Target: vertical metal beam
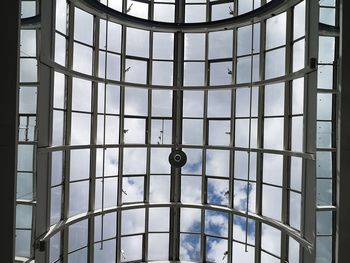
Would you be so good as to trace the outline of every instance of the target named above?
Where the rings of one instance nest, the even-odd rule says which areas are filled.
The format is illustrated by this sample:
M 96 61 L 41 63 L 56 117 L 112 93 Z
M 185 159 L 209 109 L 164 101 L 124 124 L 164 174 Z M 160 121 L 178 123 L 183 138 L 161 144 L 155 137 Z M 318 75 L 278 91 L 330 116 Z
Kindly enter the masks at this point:
M 95 198 L 96 176 L 96 156 L 97 148 L 90 148 L 90 165 L 89 188 L 89 206 L 88 211 L 93 211 L 95 208 Z M 98 82 L 92 82 L 91 111 L 92 109 L 91 134 L 91 145 L 95 145 L 97 140 L 97 120 L 98 98 Z M 93 68 L 92 72 L 93 76 L 98 76 L 99 58 L 99 47 L 100 19 L 95 16 L 93 22 L 93 46 L 95 47 L 93 50 Z M 95 218 L 93 217 L 88 220 L 88 262 L 92 263 L 94 258 L 94 230 Z M 101 221 L 101 223 L 103 219 L 103 215 Z
M 150 148 L 151 140 L 151 115 L 152 104 L 151 106 L 152 100 L 152 90 L 148 88 L 147 92 L 148 98 L 147 96 L 148 105 L 146 123 L 146 140 L 145 142 L 147 146 L 146 165 L 146 174 L 144 178 L 144 202 L 149 204 L 150 183 L 150 179 L 151 153 L 151 146 Z M 152 73 L 153 71 L 153 65 L 152 61 L 153 55 L 153 32 L 149 32 L 149 59 L 147 62 L 147 84 L 151 85 L 153 77 Z M 143 242 L 143 252 L 142 261 L 148 261 L 148 243 L 149 237 L 148 239 L 149 223 L 149 208 L 145 208 L 145 232 Z M 153 10 L 149 15 L 150 20 L 153 16 Z
M 65 161 L 63 181 L 63 192 L 64 190 L 63 199 L 63 219 L 69 218 L 69 193 L 70 183 L 69 185 L 70 177 L 69 173 L 70 169 L 70 152 L 68 149 L 65 153 Z M 67 67 L 72 70 L 73 67 L 74 40 L 74 6 L 71 2 L 68 6 L 68 48 Z M 66 114 L 66 127 L 64 135 L 65 141 L 65 145 L 70 145 L 71 141 L 71 128 L 72 106 L 72 77 L 67 75 L 67 83 L 66 81 L 67 88 L 66 105 L 67 109 Z M 69 228 L 64 229 L 62 237 L 63 243 L 62 249 L 63 253 L 63 262 L 68 262 L 68 242 Z
M 51 94 L 53 94 L 53 85 L 51 85 L 53 78 L 53 70 L 46 65 L 40 64 L 38 68 L 39 72 L 39 83 L 37 101 L 37 123 L 39 132 L 38 135 L 38 147 L 47 147 L 50 145 L 50 141 L 51 121 L 50 123 L 51 114 L 49 109 L 51 109 Z M 36 196 L 37 200 L 36 211 L 35 234 L 36 239 L 46 232 L 49 225 L 50 210 L 49 209 L 49 178 L 50 173 L 49 164 L 49 153 L 37 153 L 37 175 L 40 180 L 37 180 L 37 186 Z M 39 48 L 40 52 L 40 58 L 43 57 L 53 59 L 53 54 L 54 46 L 53 41 L 54 37 L 53 22 L 53 9 L 54 11 L 53 1 L 45 1 L 41 3 L 41 19 L 46 22 L 41 24 Z M 34 252 L 36 262 L 47 262 L 48 256 L 48 247 L 47 245 L 45 251 L 39 251 L 38 247 Z
M 2 245 L 1 259 L 5 262 L 13 262 L 15 246 L 15 234 L 14 236 L 15 224 L 16 174 L 17 166 L 17 128 L 18 104 L 19 58 L 19 37 L 20 1 L 14 1 L 7 4 L 6 9 L 6 14 L 0 18 L 4 26 L 3 32 L 6 36 L 6 41 L 3 41 L 2 46 L 6 57 L 3 61 L 6 69 L 1 71 L 1 78 L 3 81 L 3 90 L 0 99 L 0 109 L 1 114 L 0 123 L 0 153 L 2 157 L 2 171 L 3 175 L 0 190 L 0 194 L 1 200 L 4 200 L 2 208 L 6 213 L 0 228 Z
M 316 204 L 315 200 L 316 192 L 316 164 L 315 160 L 304 160 L 305 165 L 303 173 L 302 196 L 303 196 L 302 213 L 303 215 L 301 224 L 303 237 L 305 238 L 313 244 L 315 242 L 316 222 Z M 316 147 L 316 130 L 317 80 L 317 71 L 313 71 L 305 77 L 304 88 L 304 95 L 306 101 L 304 111 L 304 136 L 305 140 L 304 145 L 304 151 L 310 153 L 315 153 Z M 318 58 L 318 1 L 305 1 L 306 11 L 305 60 L 306 58 L 305 65 L 310 66 L 310 62 L 311 58 Z M 301 261 L 306 263 L 315 261 L 314 252 L 310 253 L 303 249 L 302 257 Z
M 182 105 L 183 93 L 180 89 L 173 92 L 173 143 L 174 145 L 173 150 L 177 148 L 181 144 L 182 140 Z M 180 230 L 179 226 L 180 222 L 180 210 L 177 206 L 171 209 L 170 232 L 170 260 L 179 260 L 179 246 Z M 175 33 L 174 37 L 175 51 L 174 63 L 175 73 L 176 78 L 175 79 L 177 86 L 182 86 L 183 82 L 183 57 L 184 37 L 184 33 Z M 171 168 L 171 201 L 176 203 L 181 201 L 181 172 L 179 168 Z
M 291 150 L 291 127 L 292 129 L 291 120 L 291 103 L 292 99 L 290 89 L 291 91 L 291 81 L 284 82 L 284 115 L 283 148 L 285 150 Z M 285 65 L 285 74 L 289 74 L 293 72 L 293 14 L 291 9 L 288 9 L 286 13 L 286 42 Z M 289 220 L 289 205 L 288 174 L 288 156 L 284 155 L 283 158 L 282 190 L 282 210 L 281 221 L 287 225 Z M 281 262 L 284 262 L 288 260 L 288 237 L 285 232 L 281 232 Z
M 262 184 L 263 180 L 262 174 L 263 164 L 263 153 L 257 151 L 257 162 L 256 167 L 257 171 L 256 180 L 256 213 L 262 215 L 262 192 L 263 188 Z M 264 130 L 264 86 L 259 86 L 258 95 L 258 113 L 257 148 L 263 148 Z M 266 20 L 260 22 L 260 44 L 259 67 L 259 80 L 265 79 L 265 57 L 266 35 Z M 261 258 L 260 254 L 261 250 L 261 223 L 257 222 L 255 224 L 255 263 L 261 263 Z M 262 0 L 261 5 L 265 4 L 266 0 Z
M 177 206 L 170 209 L 169 256 L 169 260 L 179 260 L 180 236 L 180 210 Z M 182 106 L 183 92 L 180 90 L 174 90 L 173 93 L 173 113 L 172 111 L 173 127 L 172 142 L 173 146 L 172 150 L 176 149 L 182 142 Z M 183 75 L 184 43 L 184 33 L 176 32 L 174 35 L 174 78 L 173 82 L 175 86 L 181 87 L 183 84 Z M 171 177 L 170 202 L 174 202 L 176 203 L 181 201 L 181 170 L 179 169 L 171 168 Z M 185 1 L 178 1 L 175 5 L 175 22 L 179 23 L 184 22 L 185 6 Z
M 203 131 L 202 136 L 202 145 L 207 145 L 209 141 L 209 123 L 207 117 L 208 93 L 207 89 L 203 91 L 204 95 L 203 101 L 203 123 L 202 127 Z M 206 166 L 206 160 L 207 150 L 203 148 L 202 153 L 202 158 L 201 189 L 201 203 L 206 205 L 207 201 L 207 189 Z M 200 261 L 205 263 L 206 259 L 206 246 L 205 223 L 205 209 L 201 209 L 201 228 L 200 251 Z M 210 84 L 210 71 L 211 65 L 208 60 L 209 46 L 209 34 L 207 31 L 205 34 L 205 49 L 204 62 L 205 66 L 204 71 L 204 85 L 209 86 Z M 210 15 L 208 8 L 208 4 L 207 3 L 206 15 L 207 22 Z
M 123 151 L 124 147 L 119 147 L 118 164 L 118 181 L 117 202 L 117 206 L 122 205 L 122 197 L 123 191 L 122 193 L 123 171 L 123 157 L 124 159 Z M 120 111 L 119 140 L 119 144 L 122 146 L 124 143 L 124 112 L 125 106 L 124 108 L 125 102 L 125 86 L 120 86 Z M 125 80 L 126 51 L 126 26 L 122 25 L 121 40 L 121 54 L 120 77 L 120 81 L 124 82 Z M 121 260 L 121 216 L 121 211 L 117 211 L 116 230 L 116 256 L 115 261 L 119 263 Z M 123 0 L 123 4 L 122 9 L 125 13 L 127 6 L 126 0 Z M 105 33 L 108 34 L 108 32 Z
M 234 179 L 235 173 L 234 175 L 235 159 L 235 151 L 231 149 L 230 154 L 230 161 L 229 170 L 230 168 L 229 177 L 229 207 L 233 209 L 234 205 Z M 235 118 L 236 110 L 235 112 L 236 100 L 236 89 L 232 89 L 231 92 L 230 127 L 230 146 L 235 146 Z M 237 75 L 236 67 L 237 63 L 237 46 L 238 41 L 237 28 L 233 28 L 233 33 L 232 59 L 231 73 L 232 72 L 231 79 L 232 83 L 236 83 Z M 228 254 L 227 263 L 233 262 L 233 227 L 234 221 L 232 215 L 229 215 L 228 224 Z M 234 16 L 237 16 L 238 12 L 237 5 L 234 5 Z

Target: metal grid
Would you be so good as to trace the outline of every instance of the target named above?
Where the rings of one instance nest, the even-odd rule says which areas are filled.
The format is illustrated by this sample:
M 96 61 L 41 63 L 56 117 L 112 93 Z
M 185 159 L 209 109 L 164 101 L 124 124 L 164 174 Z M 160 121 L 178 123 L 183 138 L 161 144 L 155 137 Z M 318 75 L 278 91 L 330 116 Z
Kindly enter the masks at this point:
M 50 214 L 44 212 L 42 219 L 37 222 L 37 238 L 49 230 L 42 240 L 53 239 L 54 234 L 61 236 L 58 255 L 63 262 L 70 262 L 69 256 L 87 247 L 87 257 L 90 263 L 94 258 L 94 227 L 97 214 L 104 216 L 116 211 L 116 240 L 115 257 L 118 262 L 124 258 L 120 241 L 123 237 L 121 225 L 123 209 L 133 209 L 145 207 L 145 230 L 134 235 L 142 237 L 143 245 L 141 260 L 148 261 L 148 216 L 150 207 L 164 206 L 170 208 L 169 241 L 168 260 L 180 260 L 180 210 L 185 207 L 192 207 L 201 209 L 200 252 L 200 261 L 208 261 L 207 254 L 208 239 L 220 237 L 208 234 L 205 225 L 206 214 L 210 209 L 228 212 L 228 235 L 222 239 L 228 239 L 227 258 L 228 262 L 232 261 L 233 220 L 231 213 L 255 220 L 255 262 L 263 261 L 260 257 L 261 252 L 281 260 L 288 260 L 288 236 L 292 236 L 307 248 L 311 249 L 313 240 L 309 235 L 313 228 L 312 224 L 301 223 L 301 234 L 289 227 L 289 188 L 290 172 L 288 168 L 291 157 L 302 157 L 304 161 L 304 170 L 313 168 L 313 147 L 306 144 L 308 136 L 304 136 L 304 152 L 291 151 L 289 110 L 291 106 L 290 93 L 293 87 L 290 80 L 304 75 L 308 70 L 307 68 L 294 74 L 291 67 L 293 52 L 290 44 L 286 44 L 285 76 L 264 81 L 265 71 L 265 44 L 266 20 L 260 20 L 260 55 L 259 79 L 256 83 L 251 80 L 247 83 L 223 86 L 222 88 L 229 88 L 232 97 L 230 123 L 230 145 L 224 146 L 208 145 L 210 121 L 223 119 L 210 118 L 207 111 L 209 89 L 214 89 L 210 84 L 209 70 L 204 71 L 205 85 L 201 86 L 203 95 L 202 136 L 202 141 L 199 145 L 183 144 L 183 103 L 187 87 L 183 87 L 184 63 L 184 33 L 174 33 L 173 87 L 164 87 L 174 90 L 172 96 L 172 143 L 167 145 L 155 145 L 151 143 L 151 135 L 152 117 L 151 113 L 153 89 L 147 90 L 147 113 L 144 117 L 146 125 L 145 143 L 124 143 L 124 129 L 127 116 L 125 112 L 125 94 L 132 86 L 150 88 L 152 78 L 152 64 L 148 58 L 144 59 L 127 55 L 127 27 L 122 26 L 121 37 L 120 81 L 102 80 L 98 74 L 99 52 L 92 47 L 99 47 L 99 37 L 100 25 L 98 16 L 93 18 L 93 40 L 91 44 L 93 61 L 92 74 L 80 74 L 74 70 L 74 44 L 79 42 L 74 38 L 74 24 L 75 6 L 71 3 L 68 7 L 69 18 L 67 35 L 63 32 L 56 31 L 66 39 L 67 50 L 63 67 L 50 61 L 54 53 L 54 47 L 41 46 L 50 56 L 42 58 L 43 67 L 50 72 L 41 83 L 52 83 L 55 70 L 64 73 L 65 106 L 59 110 L 65 115 L 64 135 L 65 145 L 53 144 L 50 133 L 41 135 L 38 162 L 43 166 L 38 176 L 43 175 L 48 171 L 47 160 L 52 158 L 54 152 L 61 151 L 64 157 L 62 163 L 64 169 L 62 181 L 63 191 L 61 222 L 49 228 L 50 222 Z M 170 173 L 171 185 L 170 203 L 158 205 L 149 204 L 151 150 L 164 147 L 169 148 L 200 149 L 202 153 L 201 192 L 201 204 L 185 204 L 181 202 L 181 180 L 183 176 L 179 170 L 172 169 Z M 97 143 L 98 97 L 100 87 L 104 87 L 104 98 L 106 98 L 106 86 L 112 84 L 124 84 L 127 70 L 126 63 L 128 57 L 147 62 L 147 79 L 145 84 L 129 84 L 120 86 L 119 143 L 105 144 L 105 133 L 102 145 Z M 235 105 L 236 91 L 245 85 L 249 86 L 250 95 L 254 86 L 259 86 L 258 101 L 259 109 L 257 118 L 257 148 L 235 146 Z M 264 149 L 264 108 L 265 86 L 279 81 L 285 81 L 285 107 L 283 116 L 284 128 L 284 144 L 282 149 Z M 237 151 L 257 154 L 256 192 L 256 213 L 234 209 L 234 157 Z M 263 184 L 263 156 L 268 153 L 281 154 L 283 161 L 282 209 L 281 223 L 262 216 L 262 200 Z M 96 210 L 95 196 L 96 182 L 96 154 L 101 149 L 104 157 L 106 149 L 118 149 L 118 185 L 116 208 L 104 208 Z M 82 145 L 70 145 L 72 125 L 74 76 L 91 80 L 91 110 L 84 114 L 91 116 L 89 142 Z M 144 179 L 143 202 L 128 205 L 123 203 L 123 169 L 125 150 L 138 147 L 146 148 L 146 165 Z M 229 201 L 227 206 L 219 206 L 215 204 L 208 204 L 208 180 L 221 178 L 206 175 L 207 155 L 209 150 L 228 150 L 230 154 L 229 183 Z M 72 217 L 69 212 L 71 179 L 70 167 L 73 150 L 89 149 L 90 153 L 89 177 L 78 181 L 88 183 L 89 203 L 85 213 Z M 261 247 L 261 228 L 266 224 L 281 230 L 281 247 L 279 257 L 269 250 Z M 88 218 L 88 242 L 81 248 L 68 252 L 70 227 Z M 286 12 L 286 43 L 292 43 L 293 13 L 289 8 Z M 41 111 L 47 111 L 48 104 L 53 105 L 53 98 L 46 91 L 41 94 L 39 90 L 39 98 L 45 99 L 47 103 L 38 105 Z M 209 69 L 215 61 L 208 58 L 209 33 L 205 33 L 205 69 Z M 304 121 L 308 132 L 313 131 L 312 111 L 306 111 Z M 50 110 L 51 117 L 47 113 L 39 116 L 44 127 L 55 120 Z M 41 251 L 37 249 L 35 253 L 38 261 L 46 262 L 49 256 L 48 251 Z M 232 82 L 236 82 L 236 58 L 233 54 L 232 58 L 217 61 L 232 61 Z M 183 13 L 184 7 L 179 4 L 176 8 L 176 19 L 180 22 L 184 20 Z M 311 255 L 302 248 L 300 262 L 306 262 Z M 152 42 L 154 33 L 149 31 L 149 58 L 152 58 Z M 45 37 L 53 39 L 52 27 L 49 23 Z M 41 182 L 41 195 L 46 195 L 45 185 L 52 185 L 48 182 Z M 50 199 L 40 199 L 41 207 L 49 207 Z M 313 181 L 305 181 L 302 189 L 310 189 Z M 309 84 L 313 72 L 305 76 L 305 83 Z M 50 4 L 43 4 L 42 10 L 51 10 Z M 304 89 L 305 98 L 310 98 L 309 89 Z M 234 42 L 237 37 L 236 27 L 232 32 Z M 106 99 L 102 116 L 106 120 Z M 311 201 L 302 208 L 308 210 L 312 205 Z M 307 217 L 303 212 L 303 218 L 312 218 L 312 210 Z M 232 44 L 233 52 L 236 55 L 236 45 Z M 306 42 L 310 45 L 313 40 L 306 38 Z M 251 123 L 252 118 L 250 106 L 249 122 Z M 241 243 L 248 247 L 247 240 Z M 124 2 L 123 9 L 125 12 L 127 7 Z M 304 105 L 311 107 L 307 101 Z M 248 185 L 250 187 L 250 180 L 248 175 Z M 188 87 L 193 90 L 199 87 Z M 50 246 L 53 250 L 58 248 Z M 254 56 L 250 56 L 251 62 Z M 103 176 L 102 186 L 105 180 Z M 304 192 L 304 198 L 308 195 Z M 51 262 L 57 262 L 53 258 Z

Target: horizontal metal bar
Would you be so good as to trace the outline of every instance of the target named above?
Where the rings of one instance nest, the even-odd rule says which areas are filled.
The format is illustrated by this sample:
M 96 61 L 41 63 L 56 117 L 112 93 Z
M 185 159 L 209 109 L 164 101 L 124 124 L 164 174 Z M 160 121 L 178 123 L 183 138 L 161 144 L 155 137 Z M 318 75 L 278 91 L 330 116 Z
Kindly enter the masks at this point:
M 336 36 L 334 37 L 340 36 L 340 28 L 335 26 L 327 25 L 329 24 L 319 23 L 319 34 L 323 36 Z
M 154 208 L 162 207 L 191 208 L 210 210 L 214 210 L 228 213 L 232 215 L 236 215 L 246 217 L 253 220 L 258 221 L 261 223 L 267 224 L 283 232 L 292 237 L 310 252 L 314 249 L 311 243 L 303 238 L 298 231 L 283 223 L 270 218 L 252 213 L 247 214 L 244 212 L 226 207 L 215 205 L 206 204 L 178 203 L 174 202 L 172 203 L 158 203 L 154 204 L 146 203 L 142 203 L 129 205 L 116 206 L 108 208 L 103 209 L 103 212 L 101 209 L 90 212 L 79 214 L 62 221 L 52 226 L 40 239 L 40 241 L 45 241 L 57 233 L 61 231 L 69 226 L 79 222 L 86 219 L 115 212 L 129 210 L 133 209 Z
M 28 200 L 20 199 L 16 199 L 16 204 L 30 205 L 35 206 L 37 202 L 36 200 Z
M 110 80 L 89 75 L 69 69 L 45 57 L 41 57 L 40 63 L 55 69 L 56 71 L 69 76 L 81 78 L 92 81 L 114 85 L 117 85 L 129 87 L 151 89 L 176 90 L 208 90 L 229 89 L 246 88 L 251 85 L 254 86 L 260 86 L 277 83 L 288 81 L 299 78 L 304 77 L 305 75 L 315 71 L 315 70 L 308 67 L 293 73 L 279 77 L 269 79 L 250 83 L 246 83 L 223 85 L 199 86 L 168 86 L 154 85 L 134 83 L 120 81 Z
M 337 207 L 335 206 L 317 206 L 316 209 L 316 211 L 336 211 L 337 209 Z
M 41 17 L 40 15 L 36 15 L 36 16 L 29 17 L 21 19 L 21 29 L 36 29 L 40 28 L 41 24 Z
M 242 151 L 264 153 L 277 154 L 282 155 L 299 157 L 311 160 L 315 160 L 315 153 L 293 152 L 294 151 L 257 148 L 249 148 L 229 146 L 200 145 L 183 145 L 181 144 L 177 147 L 187 149 L 197 149 L 220 150 L 227 150 Z M 148 148 L 146 147 L 155 148 L 170 148 L 175 146 L 172 144 L 104 144 L 106 145 L 99 144 L 94 145 L 66 145 L 58 146 L 38 147 L 38 152 L 50 152 L 68 150 L 85 149 L 89 148 L 90 149 L 102 148 L 100 149 L 111 148 L 117 148 L 121 149 L 128 148 Z M 326 150 L 330 152 L 330 149 Z
M 148 20 L 125 14 L 115 10 L 95 0 L 71 0 L 76 6 L 86 10 L 93 14 L 105 19 L 128 26 L 148 30 L 152 30 L 170 32 L 203 32 L 203 28 L 207 32 L 212 31 L 225 30 L 251 24 L 263 20 L 285 10 L 299 1 L 300 0 L 273 0 L 254 10 L 235 17 L 211 22 L 191 23 L 170 23 Z

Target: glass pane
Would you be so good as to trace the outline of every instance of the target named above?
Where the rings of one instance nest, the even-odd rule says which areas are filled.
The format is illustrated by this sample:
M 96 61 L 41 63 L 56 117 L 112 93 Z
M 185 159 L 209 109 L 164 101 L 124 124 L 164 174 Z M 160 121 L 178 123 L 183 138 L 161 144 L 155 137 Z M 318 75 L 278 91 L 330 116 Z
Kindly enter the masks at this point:
M 218 238 L 208 237 L 206 239 L 206 249 L 207 253 L 206 254 L 206 258 L 208 262 L 219 262 L 226 263 L 227 261 L 227 256 L 224 255 L 227 253 L 227 240 Z
M 201 203 L 201 187 L 202 181 L 201 177 L 197 176 L 182 176 L 181 179 L 181 202 L 186 203 Z
M 146 116 L 148 113 L 148 93 L 146 89 L 132 88 L 125 88 L 125 114 L 128 115 L 135 115 Z
M 143 202 L 144 200 L 144 178 L 142 177 L 124 177 L 123 180 L 122 190 L 123 192 L 122 199 L 123 203 L 136 202 Z
M 301 218 L 301 209 L 302 205 L 301 200 L 301 194 L 290 191 L 290 210 L 289 221 L 290 226 L 291 226 L 299 230 L 300 230 Z
M 124 235 L 144 232 L 145 228 L 145 209 L 132 209 L 123 211 L 122 210 L 121 234 Z
M 92 91 L 91 83 L 90 81 L 82 80 L 84 79 L 73 78 L 72 97 L 72 110 L 83 111 L 90 112 L 91 110 L 91 89 Z
M 92 74 L 92 48 L 82 45 L 78 43 L 74 43 L 73 62 L 73 70 L 74 70 L 90 75 Z
M 265 118 L 264 123 L 264 148 L 271 149 L 278 149 L 282 150 L 283 148 L 283 140 L 284 122 L 283 118 Z
M 205 64 L 202 62 L 185 62 L 184 65 L 184 86 L 203 86 L 204 84 L 204 68 Z
M 229 162 L 230 152 L 227 150 L 207 150 L 206 159 L 207 164 L 206 167 L 206 174 L 215 176 L 228 177 L 229 175 Z
M 268 79 L 277 77 L 285 75 L 285 48 L 279 48 L 265 53 L 265 79 Z
M 31 173 L 17 173 L 17 193 L 16 198 L 19 199 L 28 200 L 32 200 L 33 198 L 33 174 Z
M 51 225 L 56 223 L 60 221 L 61 217 L 61 213 L 62 195 L 62 186 L 59 186 L 51 188 L 50 216 L 50 223 Z
M 121 240 L 121 246 L 122 262 L 137 260 L 141 260 L 142 256 L 142 249 L 143 247 L 142 236 L 138 235 L 139 236 L 122 237 Z
M 121 25 L 113 23 L 108 21 L 108 27 L 107 34 L 108 32 L 107 41 L 107 50 L 115 52 L 121 52 L 121 32 L 122 28 Z
M 199 233 L 201 230 L 201 211 L 200 209 L 182 208 L 181 207 L 180 218 L 180 231 L 185 232 Z
M 175 5 L 163 4 L 154 4 L 154 20 L 158 21 L 167 22 L 174 22 L 175 16 Z
M 227 237 L 228 231 L 228 213 L 219 211 L 210 210 L 206 210 L 205 213 L 205 233 L 207 234 L 216 236 Z
M 35 57 L 36 55 L 36 30 L 21 30 L 20 33 L 21 33 L 20 38 L 20 56 L 29 57 Z M 24 3 L 26 3 L 22 1 L 22 5 Z
M 155 203 L 165 203 L 170 201 L 170 176 L 151 176 L 150 181 L 150 188 L 149 201 Z
M 195 145 L 199 145 L 203 144 L 203 122 L 202 120 L 194 119 L 184 119 L 183 122 L 183 134 L 182 138 L 183 144 Z
M 90 144 L 90 140 L 91 120 L 91 115 L 89 114 L 75 113 L 73 111 L 71 122 L 72 120 L 71 127 L 71 143 L 72 145 L 77 144 L 79 145 L 84 144 Z
M 172 92 L 170 91 L 156 90 L 152 90 L 152 116 L 165 116 L 170 117 L 172 114 Z
M 86 263 L 87 261 L 87 248 L 86 248 L 79 250 L 73 253 L 68 255 L 68 263 Z
M 156 59 L 173 59 L 174 41 L 174 35 L 171 33 L 164 33 L 154 32 L 153 35 L 153 58 Z
M 60 255 L 60 247 L 61 239 L 60 232 L 51 237 L 49 243 L 50 241 L 49 254 L 50 252 L 49 259 L 49 263 L 54 262 L 58 260 Z
M 146 129 L 146 121 L 145 119 L 133 118 L 125 118 L 124 121 L 124 132 L 123 130 L 124 136 L 124 142 L 127 143 L 138 143 L 143 144 L 145 143 Z
M 263 182 L 281 186 L 282 185 L 283 169 L 283 157 L 282 155 L 270 154 L 263 154 Z
M 232 57 L 233 33 L 231 30 L 227 30 L 223 31 L 215 32 L 210 32 L 209 35 L 209 42 L 208 53 L 209 59 L 227 58 L 231 58 Z
M 27 145 L 19 144 L 18 146 L 18 150 L 17 155 L 18 153 L 17 160 L 17 170 L 20 171 L 32 171 L 33 169 L 33 153 L 34 149 L 33 145 Z
M 144 148 L 125 148 L 124 150 L 124 154 L 123 173 L 126 174 L 145 174 L 146 172 L 146 149 Z M 136 163 L 139 165 L 135 166 L 135 164 Z
M 232 77 L 231 70 L 232 66 L 232 62 L 221 62 L 217 63 L 211 63 L 210 66 L 210 85 L 230 85 L 232 82 Z
M 94 262 L 115 262 L 116 251 L 116 240 L 114 239 L 103 242 L 101 245 L 100 243 L 94 244 Z
M 79 150 L 71 150 L 70 155 L 70 181 L 85 179 L 89 179 L 90 161 L 90 150 L 88 149 L 81 149 Z
M 144 30 L 137 29 L 131 28 L 127 28 L 126 37 L 126 54 L 129 55 L 137 56 L 142 57 L 149 57 L 149 32 Z M 138 2 L 134 1 L 132 2 L 135 4 Z
M 187 60 L 204 60 L 205 56 L 205 34 L 199 33 L 185 33 L 184 36 L 184 59 Z
M 29 257 L 30 257 L 31 243 L 31 230 L 16 230 L 15 242 L 15 246 L 16 256 Z
M 169 211 L 169 208 L 150 208 L 149 211 L 149 230 L 150 232 L 157 231 L 165 231 L 165 232 L 169 231 L 170 209 Z
M 321 263 L 325 263 L 332 262 L 332 258 L 333 252 L 332 253 L 333 245 L 333 237 L 331 236 L 318 236 L 320 237 L 316 237 L 316 244 L 317 248 L 316 253 L 316 261 Z
M 277 256 L 280 256 L 281 233 L 281 231 L 270 226 L 265 224 L 262 224 L 261 243 L 261 248 Z
M 173 63 L 171 62 L 157 61 L 153 61 L 152 70 L 153 70 L 152 77 L 152 84 L 155 85 L 163 85 L 172 86 L 173 84 Z
M 266 49 L 269 49 L 280 46 L 285 45 L 286 41 L 286 12 L 283 13 L 273 17 L 266 20 Z
M 69 233 L 68 242 L 68 252 L 78 249 L 87 245 L 88 237 L 88 220 L 84 220 L 77 223 L 71 225 L 68 229 Z
M 137 83 L 146 84 L 147 78 L 147 62 L 141 60 L 127 59 L 126 58 L 125 80 L 126 82 Z
M 87 181 L 80 181 L 82 182 L 70 183 L 69 188 L 69 216 L 72 216 L 81 213 L 87 212 L 88 208 L 89 194 L 89 182 Z
M 151 153 L 150 172 L 153 174 L 170 174 L 170 168 L 171 168 L 168 160 L 171 150 L 167 148 L 151 148 Z
M 206 20 L 206 5 L 186 5 L 185 10 L 185 22 L 188 23 L 205 22 Z
M 93 37 L 93 31 L 94 33 L 93 26 L 93 16 L 90 14 L 78 8 L 75 8 L 74 20 L 74 39 L 83 42 L 87 44 L 92 45 Z
M 20 204 L 16 205 L 16 228 L 29 228 L 29 230 L 32 226 L 32 217 L 33 209 L 31 205 L 18 205 Z
M 61 74 L 62 73 L 55 72 L 54 75 L 54 93 L 53 97 L 54 97 L 53 107 L 57 108 L 61 108 L 61 109 L 65 108 L 65 75 Z
M 200 259 L 200 242 L 201 240 L 200 235 L 188 234 L 180 234 L 180 260 L 199 261 Z
M 148 5 L 147 3 L 143 3 L 138 1 L 128 0 L 127 3 L 128 9 L 127 13 L 130 15 L 146 19 L 148 18 Z
M 231 113 L 231 91 L 223 90 L 219 91 L 208 91 L 208 112 L 207 110 L 208 117 L 230 117 Z
M 275 187 L 267 185 L 263 185 L 262 206 L 262 214 L 265 216 L 270 217 L 277 220 L 281 220 L 282 200 L 282 189 Z
M 303 38 L 302 40 L 295 42 L 293 46 L 293 72 L 303 69 L 305 65 L 305 41 Z
M 148 249 L 148 256 L 149 260 L 162 260 L 168 257 L 169 249 L 169 234 L 149 234 L 149 238 L 148 240 L 149 244 Z
M 36 59 L 22 58 L 20 60 L 20 82 L 36 82 L 37 80 L 37 61 Z
M 284 83 L 277 83 L 279 84 L 274 84 L 265 86 L 265 116 L 274 116 L 283 115 L 284 113 Z
M 36 15 L 36 1 L 21 1 L 21 18 L 26 18 L 31 17 Z
M 294 9 L 294 28 L 293 26 L 294 34 L 294 39 L 296 39 L 305 35 L 305 15 L 306 17 L 305 10 L 305 1 L 302 1 L 302 2 L 295 6 Z
M 229 145 L 230 143 L 230 133 L 231 135 L 230 121 L 209 121 L 209 145 Z
M 37 110 L 37 87 L 19 87 L 19 113 L 24 113 L 35 114 Z

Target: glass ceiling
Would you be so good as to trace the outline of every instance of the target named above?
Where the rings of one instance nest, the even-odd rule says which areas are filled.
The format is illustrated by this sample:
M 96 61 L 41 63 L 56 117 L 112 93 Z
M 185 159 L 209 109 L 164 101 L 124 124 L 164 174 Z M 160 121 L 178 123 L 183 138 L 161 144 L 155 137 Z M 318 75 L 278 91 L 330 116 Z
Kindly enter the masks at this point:
M 296 1 L 295 5 L 263 19 L 247 20 L 246 25 L 212 32 L 168 32 L 136 28 L 113 22 L 97 10 L 92 13 L 78 1 L 55 0 L 43 4 L 42 10 L 50 10 L 52 4 L 55 19 L 41 32 L 43 40 L 53 41 L 53 45 L 40 46 L 44 55 L 40 61 L 44 66 L 36 73 L 36 43 L 28 41 L 22 45 L 21 80 L 20 100 L 38 99 L 38 135 L 27 127 L 35 118 L 37 105 L 23 104 L 25 132 L 19 136 L 25 143 L 19 144 L 19 173 L 37 173 L 37 179 L 45 177 L 36 189 L 38 196 L 48 196 L 42 200 L 37 197 L 38 207 L 46 208 L 36 214 L 43 218 L 35 222 L 21 219 L 29 232 L 29 238 L 24 236 L 22 245 L 33 240 L 45 248 L 33 250 L 23 248 L 18 255 L 28 258 L 35 254 L 38 262 L 121 262 L 168 261 L 271 263 L 278 262 L 306 262 L 313 257 L 314 210 L 313 193 L 315 170 L 313 138 L 316 123 L 310 111 L 315 90 L 310 75 L 308 45 L 314 40 L 306 34 L 308 4 L 304 1 Z M 260 7 L 260 1 L 217 1 L 195 0 L 178 3 L 173 0 L 155 1 L 105 0 L 100 3 L 132 16 L 163 22 L 208 22 L 240 15 Z M 181 149 L 187 154 L 187 163 L 180 170 L 169 165 L 168 156 L 174 149 Z M 22 39 L 34 39 L 35 30 L 22 30 Z M 33 167 L 27 153 L 37 152 L 37 166 Z M 17 205 L 17 215 L 29 213 Z M 37 94 L 38 85 L 49 89 Z M 30 232 L 32 224 L 37 230 L 36 235 Z M 325 106 L 323 115 L 330 114 Z M 323 95 L 323 102 L 331 97 Z M 42 77 L 45 72 L 50 78 Z
M 210 12 L 209 21 L 213 21 L 220 20 L 243 14 L 258 8 L 262 5 L 260 0 L 241 0 L 237 1 L 229 0 L 186 0 L 184 4 L 185 12 L 185 22 L 190 23 L 207 22 L 207 13 Z M 176 0 L 157 0 L 153 1 L 143 0 L 133 0 L 121 1 L 101 0 L 100 2 L 109 7 L 115 10 L 135 17 L 157 21 L 164 22 L 174 23 L 176 19 Z M 123 9 L 123 2 L 125 7 Z

